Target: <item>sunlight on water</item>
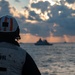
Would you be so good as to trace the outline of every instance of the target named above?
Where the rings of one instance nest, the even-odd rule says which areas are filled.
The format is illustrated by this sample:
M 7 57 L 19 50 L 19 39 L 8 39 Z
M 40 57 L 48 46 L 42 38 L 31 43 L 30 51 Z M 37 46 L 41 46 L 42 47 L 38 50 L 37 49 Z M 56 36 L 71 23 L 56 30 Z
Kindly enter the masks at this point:
M 32 57 L 35 61 L 42 75 L 75 75 L 75 44 L 55 44 L 52 46 L 36 46 L 33 44 L 21 44 L 21 47 L 25 49 Z

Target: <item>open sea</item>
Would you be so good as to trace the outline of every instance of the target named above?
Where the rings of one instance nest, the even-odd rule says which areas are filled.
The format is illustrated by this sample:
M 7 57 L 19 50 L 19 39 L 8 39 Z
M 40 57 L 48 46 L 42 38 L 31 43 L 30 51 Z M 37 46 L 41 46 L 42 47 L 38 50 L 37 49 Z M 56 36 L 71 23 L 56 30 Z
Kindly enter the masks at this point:
M 41 73 L 41 75 L 75 75 L 75 43 L 68 43 L 70 44 L 66 43 L 62 43 L 60 44 L 54 44 L 51 46 L 37 46 L 33 44 L 20 44 L 20 46 L 24 49 L 31 55 L 38 67 Z

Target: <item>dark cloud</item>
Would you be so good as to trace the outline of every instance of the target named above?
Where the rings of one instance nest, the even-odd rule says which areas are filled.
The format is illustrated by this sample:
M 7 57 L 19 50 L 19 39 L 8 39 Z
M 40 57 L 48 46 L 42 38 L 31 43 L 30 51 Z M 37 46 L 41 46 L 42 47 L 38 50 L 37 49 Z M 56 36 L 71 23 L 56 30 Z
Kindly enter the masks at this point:
M 47 21 L 51 23 L 55 23 L 60 26 L 56 27 L 56 32 L 52 32 L 54 33 L 54 35 L 58 36 L 62 36 L 66 34 L 67 35 L 75 35 L 74 31 L 75 33 L 75 17 L 72 16 L 72 14 L 75 14 L 75 10 L 69 9 L 67 6 L 63 5 L 53 5 L 55 6 L 51 7 L 51 12 L 49 15 L 50 17 L 51 18 Z M 52 14 L 52 18 L 50 15 L 51 14 Z M 54 9 L 54 10 L 53 11 L 53 9 Z M 59 14 L 59 12 L 60 12 L 60 13 Z
M 27 29 L 31 32 L 28 32 L 34 35 L 37 34 L 40 36 L 46 37 L 50 35 L 50 33 L 51 31 L 54 35 L 55 36 L 72 35 L 75 35 L 74 31 L 75 33 L 75 16 L 72 16 L 72 14 L 75 14 L 75 10 L 69 8 L 65 5 L 65 1 L 60 1 L 60 5 L 54 4 L 56 5 L 51 6 L 49 2 L 45 1 L 45 2 L 40 1 L 37 3 L 32 3 L 31 6 L 33 8 L 40 9 L 42 13 L 46 11 L 49 18 L 49 19 L 45 21 L 45 22 L 41 19 L 40 21 L 40 18 L 39 14 L 36 14 L 35 11 L 33 11 L 29 10 L 29 13 L 30 15 L 28 19 L 33 20 L 35 19 L 36 20 L 40 22 L 40 23 L 36 24 L 37 25 L 32 25 L 26 24 L 28 25 Z M 54 24 L 58 25 L 59 26 L 54 26 Z M 42 20 L 42 22 L 43 22 L 45 23 L 41 23 Z M 47 23 L 50 25 L 45 24 Z M 47 11 L 50 10 L 50 12 Z
M 29 11 L 29 15 L 28 19 L 31 20 L 35 20 L 42 21 L 42 20 L 39 15 L 34 12 L 36 11 Z
M 46 11 L 48 11 L 49 8 L 47 7 L 50 7 L 50 3 L 48 1 L 42 2 L 44 1 L 40 1 L 37 3 L 32 3 L 31 6 L 33 8 L 39 9 L 43 12 L 42 13 Z
M 28 19 L 33 20 L 43 21 L 42 20 L 40 16 L 43 12 L 43 15 L 45 11 L 48 12 L 49 11 L 50 3 L 48 1 L 42 2 L 44 1 L 40 1 L 36 3 L 33 3 L 31 4 L 31 8 L 36 9 L 38 10 L 36 11 L 41 10 L 41 12 L 37 14 L 33 9 L 33 11 L 27 7 L 25 7 L 23 8 L 29 12 L 29 16 Z
M 22 9 L 29 10 L 29 8 L 25 6 L 26 7 L 22 7 L 24 8 Z
M 36 36 L 36 35 L 44 37 L 46 37 L 50 35 L 50 32 L 52 28 L 52 24 L 51 26 L 50 23 L 48 24 L 44 22 L 40 22 L 36 23 L 26 23 L 24 27 L 25 28 L 29 31 L 26 31 L 26 33 L 31 33 L 31 34 Z
M 20 2 L 20 0 L 15 0 L 16 2 Z
M 75 3 L 75 0 L 66 0 L 67 2 L 71 4 L 74 3 Z
M 66 6 L 61 2 L 60 1 L 61 5 L 56 5 L 56 4 L 53 6 L 52 7 L 48 1 L 43 2 L 41 1 L 37 2 L 39 3 L 33 3 L 32 2 L 31 7 L 35 9 L 36 7 L 36 9 L 40 9 L 41 11 L 41 13 L 39 14 L 37 14 L 33 9 L 32 11 L 29 7 L 25 7 L 23 8 L 29 12 L 29 17 L 26 19 L 30 20 L 34 21 L 32 20 L 36 20 L 39 22 L 37 23 L 28 23 L 24 21 L 26 20 L 25 16 L 19 13 L 19 16 L 21 17 L 15 17 L 20 27 L 22 33 L 29 33 L 33 35 L 34 35 L 38 34 L 37 35 L 42 37 L 46 37 L 50 35 L 50 33 L 51 31 L 54 35 L 55 36 L 71 35 L 75 35 L 75 16 L 72 16 L 72 14 L 75 14 L 75 10 L 71 9 Z M 10 3 L 4 0 L 3 0 L 1 1 L 0 2 L 0 16 L 6 15 L 9 14 L 7 15 L 12 15 L 12 16 L 14 15 L 10 13 L 10 9 L 12 9 L 8 6 L 11 6 L 8 4 Z M 43 12 L 47 12 L 47 14 L 49 18 L 48 20 L 44 21 L 40 18 L 40 15 L 42 13 L 45 13 Z M 74 0 L 73 0 L 68 1 L 70 0 L 66 0 L 67 2 L 72 3 L 72 1 L 74 2 Z M 16 10 L 13 6 L 12 8 L 15 13 L 16 11 Z M 26 27 L 27 31 L 23 29 L 25 29 Z M 51 10 L 50 11 L 50 12 L 47 11 Z M 53 25 L 56 24 L 56 26 Z
M 10 12 L 9 3 L 7 1 L 3 0 L 1 1 L 0 2 L 0 16 L 7 15 L 7 14 L 11 15 Z

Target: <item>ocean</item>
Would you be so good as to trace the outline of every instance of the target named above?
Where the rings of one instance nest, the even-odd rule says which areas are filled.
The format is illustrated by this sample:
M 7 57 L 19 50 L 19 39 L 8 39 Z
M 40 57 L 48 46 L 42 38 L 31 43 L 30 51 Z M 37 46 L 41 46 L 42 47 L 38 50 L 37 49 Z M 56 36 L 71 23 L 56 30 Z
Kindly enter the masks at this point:
M 51 46 L 37 46 L 33 44 L 27 44 L 23 43 L 19 45 L 24 49 L 31 55 L 35 62 L 41 73 L 41 75 L 75 75 L 75 43 L 66 43 L 54 44 Z

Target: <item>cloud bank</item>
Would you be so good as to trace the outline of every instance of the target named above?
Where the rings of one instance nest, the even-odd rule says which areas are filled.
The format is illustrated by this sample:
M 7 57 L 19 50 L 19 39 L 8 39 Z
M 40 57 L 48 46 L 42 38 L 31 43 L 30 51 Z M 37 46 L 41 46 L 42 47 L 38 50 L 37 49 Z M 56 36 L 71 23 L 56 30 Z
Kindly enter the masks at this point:
M 75 0 L 66 0 L 67 2 L 71 4 L 74 3 L 75 3 Z
M 63 1 L 60 1 L 60 5 L 59 4 L 54 4 L 52 7 L 51 4 L 48 1 L 44 1 L 44 2 L 43 1 L 39 1 L 39 2 L 35 3 L 34 2 L 31 4 L 31 8 L 33 8 L 33 9 L 41 10 L 40 14 L 38 13 L 38 14 L 36 14 L 37 11 L 32 11 L 32 10 L 29 10 L 29 17 L 31 16 L 34 16 L 32 18 L 28 18 L 28 19 L 33 20 L 35 19 L 36 20 L 39 21 L 39 20 L 42 21 L 44 23 L 45 22 L 45 24 L 41 25 L 41 22 L 40 25 L 38 25 L 39 26 L 39 29 L 42 28 L 42 29 L 39 31 L 42 32 L 41 30 L 43 30 L 44 33 L 46 33 L 42 35 L 43 34 L 38 32 L 38 29 L 35 28 L 36 29 L 36 32 L 35 33 L 38 34 L 40 37 L 41 35 L 45 37 L 46 36 L 47 37 L 47 36 L 50 36 L 50 32 L 53 33 L 54 36 L 64 36 L 64 35 L 72 35 L 72 36 L 75 35 L 74 31 L 75 32 L 75 10 L 72 9 L 72 8 L 67 7 L 67 5 L 65 5 L 66 1 L 67 1 L 68 3 L 73 3 L 75 0 L 67 0 L 65 1 L 63 0 Z M 40 14 L 46 15 L 44 14 L 46 12 L 47 15 L 45 17 L 48 16 L 48 19 L 47 20 L 43 21 L 43 19 L 41 19 L 41 17 L 40 17 L 41 15 Z M 34 27 L 33 26 L 31 27 L 33 31 L 34 30 Z M 37 20 L 36 16 L 39 16 Z M 46 31 L 44 31 L 46 27 L 47 29 Z M 31 34 L 33 34 L 33 32 L 31 31 Z M 46 25 L 47 22 L 49 25 Z M 32 19 L 34 17 L 34 19 Z M 56 26 L 54 26 L 56 24 Z M 43 26 L 45 27 L 43 28 Z M 38 33 L 36 33 L 37 31 Z M 40 19 L 39 19 L 40 18 Z M 41 19 L 41 20 L 40 19 Z M 35 25 L 36 26 L 36 25 Z M 41 27 L 42 26 L 42 27 Z M 38 27 L 37 28 L 38 28 Z
M 20 0 L 15 0 L 16 2 L 20 2 Z
M 37 2 L 32 1 L 29 5 L 29 7 L 26 7 L 26 6 L 22 9 L 24 9 L 24 14 L 21 13 L 16 10 L 15 7 L 10 7 L 10 5 L 8 1 L 3 0 L 1 1 L 0 2 L 0 16 L 6 15 L 8 14 L 14 16 L 18 22 L 19 25 L 21 30 L 21 33 L 28 33 L 35 36 L 44 37 L 55 36 L 59 36 L 61 37 L 65 35 L 71 36 L 75 36 L 75 10 L 72 10 L 74 9 L 68 7 L 66 4 L 66 2 L 69 4 L 71 4 L 75 2 L 75 0 L 72 0 L 60 1 L 60 4 L 56 3 L 53 5 L 51 5 L 51 3 L 47 1 L 42 1 L 40 0 Z M 17 0 L 15 1 L 19 2 L 21 1 Z M 35 20 L 35 24 L 34 22 Z

